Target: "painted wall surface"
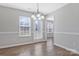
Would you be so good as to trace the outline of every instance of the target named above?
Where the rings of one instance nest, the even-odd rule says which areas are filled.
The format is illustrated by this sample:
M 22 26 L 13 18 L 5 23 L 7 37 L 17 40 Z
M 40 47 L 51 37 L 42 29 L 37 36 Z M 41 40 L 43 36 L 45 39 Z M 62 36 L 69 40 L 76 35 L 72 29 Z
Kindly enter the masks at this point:
M 73 3 L 75 4 L 69 4 L 63 7 L 58 10 L 57 9 L 54 13 L 50 14 L 53 15 L 55 17 L 54 26 L 54 40 L 55 44 L 58 44 L 67 48 L 72 49 L 78 51 L 79 51 L 79 4 L 77 3 Z M 49 16 L 50 16 L 50 15 L 49 14 Z
M 19 32 L 19 16 L 29 16 L 29 18 L 32 14 L 33 13 L 23 11 L 21 10 L 9 8 L 1 6 L 0 7 L 0 48 L 3 46 L 13 45 L 26 43 L 27 44 L 29 42 L 34 42 L 33 37 L 33 26 L 32 27 L 31 31 L 32 29 L 31 35 L 32 33 L 32 36 L 23 37 L 19 37 L 18 33 L 19 35 L 18 30 Z M 33 20 L 32 19 L 32 24 L 30 25 L 33 25 Z M 34 40 L 37 41 L 41 41 L 39 40 Z M 44 40 L 43 38 L 42 40 Z M 43 28 L 43 30 L 44 30 L 44 29 Z M 44 35 L 44 37 L 45 37 L 45 36 Z

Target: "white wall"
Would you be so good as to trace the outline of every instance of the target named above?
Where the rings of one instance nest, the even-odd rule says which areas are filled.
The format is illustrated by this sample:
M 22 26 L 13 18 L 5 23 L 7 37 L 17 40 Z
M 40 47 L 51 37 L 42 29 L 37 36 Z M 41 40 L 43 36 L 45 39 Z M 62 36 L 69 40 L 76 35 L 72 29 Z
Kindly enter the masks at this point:
M 65 48 L 72 49 L 78 51 L 79 51 L 79 4 L 77 3 L 73 3 L 75 4 L 69 4 L 63 7 L 58 10 L 57 9 L 54 13 L 50 14 L 53 15 L 55 17 L 54 26 L 54 43 L 59 45 L 62 46 L 67 47 Z M 50 16 L 50 15 L 49 14 L 49 16 Z

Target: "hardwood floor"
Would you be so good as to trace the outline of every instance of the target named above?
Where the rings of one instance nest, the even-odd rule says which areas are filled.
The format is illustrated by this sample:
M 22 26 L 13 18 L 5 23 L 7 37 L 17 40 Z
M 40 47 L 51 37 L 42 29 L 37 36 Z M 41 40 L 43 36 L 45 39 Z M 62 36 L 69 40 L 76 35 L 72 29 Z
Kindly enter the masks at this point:
M 72 52 L 68 51 L 64 49 L 53 45 L 53 40 L 52 39 L 48 39 L 48 41 L 46 42 L 41 42 L 33 44 L 25 45 L 19 46 L 8 48 L 0 49 L 0 56 L 79 56 L 79 55 Z

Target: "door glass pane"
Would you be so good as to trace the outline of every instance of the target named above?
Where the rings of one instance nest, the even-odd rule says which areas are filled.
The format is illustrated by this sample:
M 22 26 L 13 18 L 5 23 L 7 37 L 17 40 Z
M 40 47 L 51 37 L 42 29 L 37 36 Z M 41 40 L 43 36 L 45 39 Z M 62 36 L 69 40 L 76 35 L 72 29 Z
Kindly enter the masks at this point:
M 34 39 L 42 39 L 43 37 L 43 26 L 42 28 L 43 25 L 41 20 L 34 20 Z

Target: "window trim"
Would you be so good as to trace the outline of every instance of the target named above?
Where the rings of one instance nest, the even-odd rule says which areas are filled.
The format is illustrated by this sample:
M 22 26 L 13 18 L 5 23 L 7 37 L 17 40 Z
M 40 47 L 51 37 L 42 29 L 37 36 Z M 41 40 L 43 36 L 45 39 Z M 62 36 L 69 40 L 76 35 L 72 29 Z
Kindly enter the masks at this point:
M 32 22 L 31 24 L 31 19 L 29 16 L 19 16 L 19 37 L 24 37 L 31 36 L 31 30 L 32 24 L 31 26 Z M 29 35 L 23 35 L 21 34 L 20 25 L 20 17 L 28 17 L 30 20 L 30 25 L 31 25 L 29 31 Z

